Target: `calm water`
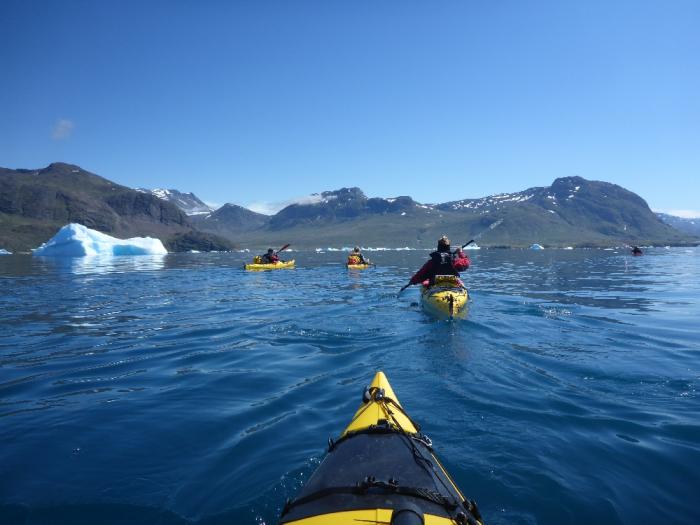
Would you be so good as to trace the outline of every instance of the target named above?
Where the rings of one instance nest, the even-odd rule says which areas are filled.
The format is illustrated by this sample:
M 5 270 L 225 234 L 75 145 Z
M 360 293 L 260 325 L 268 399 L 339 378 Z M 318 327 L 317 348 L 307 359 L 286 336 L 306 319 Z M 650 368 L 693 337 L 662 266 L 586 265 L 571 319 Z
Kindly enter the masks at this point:
M 93 261 L 82 259 L 56 261 L 18 256 L 0 258 L 0 523 L 274 523 L 286 498 L 292 497 L 324 455 L 327 437 L 339 435 L 361 400 L 361 391 L 379 368 L 386 372 L 404 406 L 434 441 L 438 453 L 465 493 L 477 500 L 488 524 L 699 523 L 700 447 L 700 249 L 655 249 L 638 258 L 608 251 L 483 251 L 472 254 L 473 266 L 465 275 L 473 296 L 467 320 L 452 323 L 433 321 L 418 309 L 415 289 L 396 299 L 396 292 L 427 255 L 423 252 L 378 253 L 379 269 L 350 274 L 339 263 L 344 254 L 296 253 L 298 270 L 261 273 L 242 272 L 243 254 L 188 254 Z

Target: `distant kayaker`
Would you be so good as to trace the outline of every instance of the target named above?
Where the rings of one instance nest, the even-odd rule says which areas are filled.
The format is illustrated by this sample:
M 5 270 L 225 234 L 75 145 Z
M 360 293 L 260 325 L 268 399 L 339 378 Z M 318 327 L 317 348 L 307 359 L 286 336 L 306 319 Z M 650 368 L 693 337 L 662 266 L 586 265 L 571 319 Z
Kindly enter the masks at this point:
M 353 250 L 348 257 L 347 262 L 348 265 L 369 264 L 369 260 L 365 258 L 361 252 L 360 248 L 357 245 Z
M 263 263 L 266 264 L 273 264 L 279 262 L 280 260 L 279 256 L 276 254 L 272 248 L 269 248 L 266 254 L 262 256 L 261 257 Z
M 435 283 L 435 275 L 453 275 L 459 277 L 459 272 L 464 271 L 470 267 L 470 260 L 460 247 L 452 254 L 449 240 L 445 235 L 438 240 L 437 247 L 437 251 L 430 253 L 430 259 L 423 266 L 410 280 L 409 285 L 413 285 L 421 283 L 425 286 L 429 286 Z
M 643 252 L 642 251 L 638 246 L 634 246 L 632 250 L 632 254 L 636 256 L 641 255 L 642 255 Z

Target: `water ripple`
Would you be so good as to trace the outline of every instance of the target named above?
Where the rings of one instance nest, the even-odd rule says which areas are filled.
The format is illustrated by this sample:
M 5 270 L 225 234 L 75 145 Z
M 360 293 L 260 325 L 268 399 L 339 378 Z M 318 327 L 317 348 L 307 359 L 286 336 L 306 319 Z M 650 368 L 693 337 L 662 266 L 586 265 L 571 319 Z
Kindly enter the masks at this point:
M 327 437 L 339 435 L 360 402 L 362 389 L 378 368 L 386 371 L 403 404 L 434 440 L 439 455 L 464 491 L 477 500 L 488 523 L 645 523 L 654 514 L 673 524 L 700 522 L 693 496 L 700 483 L 700 337 L 700 249 L 659 249 L 638 258 L 601 250 L 546 251 L 486 250 L 472 254 L 473 268 L 464 275 L 473 295 L 466 320 L 452 323 L 431 320 L 420 311 L 416 290 L 396 295 L 425 252 L 376 253 L 377 269 L 349 273 L 337 262 L 343 254 L 295 252 L 298 270 L 250 274 L 241 269 L 246 254 L 186 254 L 139 258 L 54 260 L 9 255 L 0 260 L 0 523 L 25 523 L 274 523 L 286 499 L 294 496 L 323 457 Z

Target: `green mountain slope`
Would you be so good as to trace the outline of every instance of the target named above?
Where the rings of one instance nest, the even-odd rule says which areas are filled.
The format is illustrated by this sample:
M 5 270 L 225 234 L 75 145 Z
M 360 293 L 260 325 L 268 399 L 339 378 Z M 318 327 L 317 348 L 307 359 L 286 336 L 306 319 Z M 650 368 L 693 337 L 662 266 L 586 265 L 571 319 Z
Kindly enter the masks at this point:
M 54 163 L 45 168 L 37 170 L 15 170 L 0 168 L 0 246 L 13 251 L 26 251 L 41 244 L 53 236 L 60 227 L 72 221 L 116 237 L 150 236 L 160 238 L 169 250 L 176 251 L 198 246 L 202 249 L 213 246 L 217 249 L 228 249 L 232 242 L 195 230 L 185 214 L 174 205 L 150 194 L 141 192 L 119 185 L 73 165 L 61 163 Z M 187 246 L 180 246 L 185 238 Z

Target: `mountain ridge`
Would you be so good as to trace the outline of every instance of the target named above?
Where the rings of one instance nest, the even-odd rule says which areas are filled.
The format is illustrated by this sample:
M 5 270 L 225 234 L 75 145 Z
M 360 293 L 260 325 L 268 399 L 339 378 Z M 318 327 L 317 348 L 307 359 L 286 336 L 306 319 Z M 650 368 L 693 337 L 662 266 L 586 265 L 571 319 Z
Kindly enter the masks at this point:
M 28 250 L 38 246 L 53 236 L 65 224 L 75 222 L 104 233 L 123 238 L 146 235 L 160 238 L 170 251 L 182 251 L 188 249 L 230 249 L 233 245 L 230 241 L 196 229 L 189 220 L 186 214 L 173 204 L 148 193 L 140 192 L 113 182 L 72 164 L 57 162 L 36 170 L 0 168 L 0 246 L 15 252 Z
M 189 216 L 211 213 L 215 209 L 204 202 L 191 192 L 185 193 L 175 189 L 165 189 L 157 188 L 153 189 L 139 188 L 134 188 L 138 192 L 149 193 L 165 201 L 171 202 L 184 212 Z
M 656 214 L 662 221 L 680 231 L 691 235 L 700 236 L 700 218 L 687 218 L 665 213 L 657 212 Z
M 273 245 L 294 240 L 298 245 L 312 247 L 320 245 L 353 245 L 370 239 L 377 245 L 428 247 L 443 233 L 457 232 L 468 238 L 486 231 L 482 245 L 524 247 L 534 243 L 556 246 L 610 246 L 628 243 L 647 244 L 693 244 L 700 239 L 676 230 L 659 219 L 640 196 L 618 185 L 602 181 L 593 181 L 575 176 L 557 178 L 550 186 L 532 187 L 522 191 L 434 204 L 422 204 L 407 196 L 391 198 L 368 197 L 358 188 L 352 187 L 318 193 L 302 202 L 289 205 L 267 219 L 261 214 L 254 225 L 220 217 L 215 232 L 224 236 L 234 236 L 240 243 L 265 242 Z M 197 224 L 207 232 L 206 217 Z M 499 226 L 489 231 L 489 226 L 498 222 Z
M 537 242 L 546 246 L 612 246 L 624 244 L 694 244 L 700 242 L 697 236 L 678 231 L 661 220 L 640 196 L 618 185 L 576 177 L 557 177 L 550 186 L 532 187 L 522 191 L 425 205 L 407 196 L 389 198 L 367 197 L 357 186 L 319 193 L 285 207 L 273 215 L 264 215 L 234 204 L 227 204 L 213 211 L 185 213 L 205 204 L 193 194 L 172 190 L 148 190 L 127 188 L 71 164 L 53 163 L 39 170 L 12 170 L 0 167 L 0 247 L 19 252 L 40 245 L 67 222 L 77 222 L 106 233 L 118 236 L 152 235 L 161 238 L 170 250 L 219 250 L 242 244 L 257 247 L 292 242 L 297 248 L 362 244 L 376 246 L 430 248 L 441 234 L 465 240 L 484 234 L 479 243 L 483 246 L 525 247 Z

